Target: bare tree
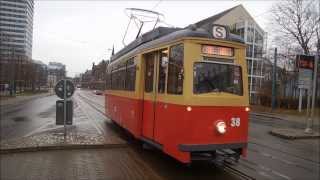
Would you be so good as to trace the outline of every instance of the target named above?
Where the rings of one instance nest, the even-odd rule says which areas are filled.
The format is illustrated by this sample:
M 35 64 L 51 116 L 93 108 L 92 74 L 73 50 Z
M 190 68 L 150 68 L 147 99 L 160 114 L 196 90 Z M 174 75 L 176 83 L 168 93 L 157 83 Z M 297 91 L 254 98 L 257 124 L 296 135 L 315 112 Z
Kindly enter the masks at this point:
M 316 33 L 319 29 L 318 23 L 320 23 L 320 19 L 316 9 L 318 1 L 314 0 L 284 0 L 286 1 L 281 1 L 272 7 L 272 16 L 274 26 L 277 31 L 279 36 L 286 37 L 282 40 L 286 41 L 290 40 L 293 43 L 297 43 L 301 48 L 306 55 L 310 55 L 310 50 L 314 47 L 312 42 L 316 40 Z

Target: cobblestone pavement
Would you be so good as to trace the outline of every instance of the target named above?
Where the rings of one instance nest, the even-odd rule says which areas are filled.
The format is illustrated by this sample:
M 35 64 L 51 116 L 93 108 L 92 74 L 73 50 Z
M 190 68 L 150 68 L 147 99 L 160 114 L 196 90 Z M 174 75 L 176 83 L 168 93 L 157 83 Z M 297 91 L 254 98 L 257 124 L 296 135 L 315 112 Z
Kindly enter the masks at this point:
M 63 150 L 63 146 L 74 145 L 125 145 L 126 143 L 125 141 L 117 136 L 114 136 L 106 138 L 106 137 L 101 135 L 85 134 L 82 133 L 80 134 L 69 133 L 64 139 L 64 135 L 62 132 L 56 133 L 58 132 L 51 132 L 47 133 L 44 133 L 31 136 L 7 140 L 1 142 L 1 148 L 0 150 L 6 150 L 6 152 L 9 150 L 25 148 L 35 148 L 51 146 L 57 146 L 62 148 Z
M 116 150 L 112 149 L 94 150 L 77 150 L 41 152 L 10 154 L 1 155 L 1 179 L 20 180 L 26 179 L 35 180 L 43 180 L 47 179 L 54 180 L 61 180 L 86 179 L 90 180 L 99 179 L 135 179 L 139 180 L 146 179 L 162 179 L 149 167 L 142 161 L 134 158 L 129 149 L 123 148 L 119 148 Z
M 178 162 L 166 155 L 158 151 L 141 149 L 141 144 L 132 144 L 124 148 L 73 150 L 45 151 L 18 153 L 0 154 L 1 163 L 0 166 L 0 179 L 9 180 L 39 179 L 43 180 L 47 179 L 54 180 L 70 180 L 75 179 L 92 180 L 99 179 L 103 180 L 108 179 L 114 179 L 118 180 L 127 179 L 147 180 L 168 179 L 177 179 L 188 180 L 199 179 L 210 180 L 214 179 L 235 180 L 239 180 L 239 178 L 211 165 L 207 163 L 195 163 L 190 166 L 187 166 Z

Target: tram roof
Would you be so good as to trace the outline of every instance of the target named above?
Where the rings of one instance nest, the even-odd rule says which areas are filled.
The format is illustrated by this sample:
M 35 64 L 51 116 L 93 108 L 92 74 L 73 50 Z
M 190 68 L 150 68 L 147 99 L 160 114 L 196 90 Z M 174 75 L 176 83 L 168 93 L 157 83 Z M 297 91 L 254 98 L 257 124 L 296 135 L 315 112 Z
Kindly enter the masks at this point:
M 126 46 L 111 57 L 111 62 L 117 59 L 126 54 L 129 54 L 131 50 L 132 52 L 133 53 L 140 50 L 141 50 L 156 46 L 160 44 L 172 41 L 177 39 L 189 37 L 204 38 L 214 39 L 212 34 L 208 30 L 203 28 L 199 28 L 195 25 L 189 25 L 188 27 L 184 28 L 179 28 L 159 27 L 157 28 L 144 34 Z M 239 36 L 234 34 L 228 33 L 229 36 L 228 36 L 226 40 L 244 43 L 243 39 Z

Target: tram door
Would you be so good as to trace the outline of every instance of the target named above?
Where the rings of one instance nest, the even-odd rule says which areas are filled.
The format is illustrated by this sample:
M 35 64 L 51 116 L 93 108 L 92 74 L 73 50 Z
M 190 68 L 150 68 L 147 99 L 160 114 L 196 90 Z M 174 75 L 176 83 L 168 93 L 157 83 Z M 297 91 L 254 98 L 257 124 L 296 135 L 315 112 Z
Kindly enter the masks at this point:
M 144 57 L 144 65 L 145 69 L 144 74 L 144 81 L 143 112 L 143 119 L 142 132 L 143 136 L 149 139 L 154 139 L 155 119 L 155 113 L 156 99 L 157 93 L 156 89 L 157 89 L 156 85 L 157 79 L 157 66 L 158 52 L 150 52 L 152 53 L 145 54 Z

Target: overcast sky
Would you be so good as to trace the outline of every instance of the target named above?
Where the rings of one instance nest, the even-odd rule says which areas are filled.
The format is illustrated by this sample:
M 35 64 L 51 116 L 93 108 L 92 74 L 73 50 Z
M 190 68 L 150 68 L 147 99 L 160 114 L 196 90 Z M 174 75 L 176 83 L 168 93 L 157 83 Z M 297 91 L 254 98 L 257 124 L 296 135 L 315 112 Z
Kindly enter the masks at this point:
M 116 52 L 122 48 L 122 38 L 125 32 L 129 19 L 124 12 L 124 8 L 137 8 L 152 9 L 165 15 L 165 22 L 176 27 L 184 27 L 188 25 L 240 4 L 242 4 L 255 19 L 262 28 L 266 28 L 268 24 L 268 19 L 270 8 L 275 1 L 262 1 L 258 0 L 244 1 L 237 0 L 223 1 L 190 1 L 161 1 L 157 0 L 151 1 L 88 1 L 75 1 L 71 0 L 57 1 L 53 0 L 49 1 L 35 0 L 33 40 L 33 59 L 40 60 L 46 63 L 53 61 L 64 63 L 66 65 L 68 76 L 73 76 L 91 68 L 93 62 L 97 63 L 103 59 L 109 59 L 111 51 L 110 50 L 114 44 Z M 129 30 L 133 33 L 137 32 L 133 25 Z M 127 39 L 127 43 L 131 39 Z

